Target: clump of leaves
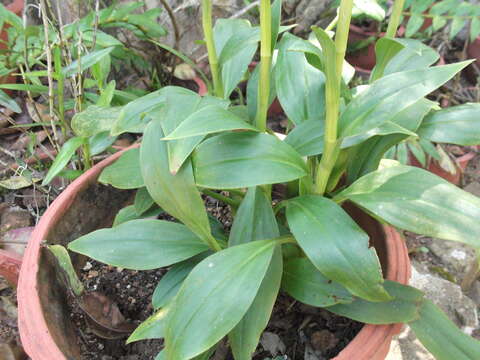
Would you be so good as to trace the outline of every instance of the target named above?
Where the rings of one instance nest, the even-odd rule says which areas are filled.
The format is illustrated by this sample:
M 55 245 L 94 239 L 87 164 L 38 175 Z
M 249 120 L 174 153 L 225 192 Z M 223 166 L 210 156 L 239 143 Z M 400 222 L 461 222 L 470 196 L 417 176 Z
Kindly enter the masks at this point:
M 281 0 L 260 2 L 260 28 L 240 19 L 218 21 L 212 29 L 210 0 L 203 1 L 205 35 L 216 95 L 201 96 L 180 87 L 167 87 L 136 100 L 123 107 L 111 131 L 114 135 L 133 130 L 144 132 L 140 149 L 130 149 L 100 176 L 100 181 L 124 189 L 138 189 L 133 205 L 120 211 L 113 227 L 92 232 L 70 243 L 69 249 L 114 266 L 139 270 L 170 267 L 153 294 L 155 313 L 130 336 L 129 342 L 150 338 L 165 338 L 165 347 L 157 359 L 181 360 L 207 359 L 226 335 L 236 360 L 250 359 L 268 322 L 280 289 L 300 301 L 368 324 L 408 323 L 425 346 L 439 359 L 478 359 L 480 343 L 463 333 L 417 289 L 384 279 L 375 248 L 369 247 L 369 237 L 341 206 L 349 201 L 388 225 L 418 233 L 480 247 L 480 200 L 425 170 L 389 161 L 380 162 L 385 152 L 405 139 L 421 133 L 431 140 L 469 142 L 480 125 L 466 106 L 441 110 L 425 97 L 467 66 L 470 61 L 434 67 L 438 53 L 415 40 L 394 38 L 400 19 L 403 1 L 396 1 L 386 36 L 376 43 L 377 63 L 368 85 L 349 89 L 351 74 L 344 61 L 353 1 L 341 0 L 334 41 L 321 28 L 312 28 L 317 41 L 307 41 L 284 32 L 280 24 Z M 229 234 L 208 216 L 201 193 L 217 198 L 233 208 L 234 220 Z M 293 129 L 282 137 L 267 128 L 267 109 L 277 96 Z M 230 95 L 244 75 L 257 50 L 259 41 L 261 61 L 248 80 L 246 105 L 230 103 Z M 286 195 L 272 207 L 272 185 L 286 186 Z M 163 210 L 179 222 L 146 218 Z M 448 111 L 448 121 L 435 121 L 443 118 Z

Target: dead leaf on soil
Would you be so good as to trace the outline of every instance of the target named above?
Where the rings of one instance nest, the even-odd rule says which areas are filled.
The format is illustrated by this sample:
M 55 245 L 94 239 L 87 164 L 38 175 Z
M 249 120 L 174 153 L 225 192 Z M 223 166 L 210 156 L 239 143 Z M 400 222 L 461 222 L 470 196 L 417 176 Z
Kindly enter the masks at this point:
M 2 187 L 11 190 L 16 190 L 24 188 L 31 186 L 33 182 L 37 182 L 41 180 L 42 179 L 37 178 L 27 179 L 26 177 L 22 176 L 18 175 L 20 176 L 13 176 L 7 179 L 3 180 L 0 181 L 0 187 Z
M 117 304 L 101 293 L 96 292 L 92 292 L 82 296 L 79 300 L 79 306 L 85 313 L 92 331 L 98 336 L 107 339 L 116 339 L 124 337 L 132 332 L 136 327 L 136 325 L 126 321 L 119 309 Z
M 271 355 L 276 356 L 279 354 L 283 354 L 285 352 L 286 348 L 285 344 L 283 342 L 277 334 L 270 332 L 264 332 L 262 335 L 260 342 L 263 347 L 265 351 L 269 351 Z

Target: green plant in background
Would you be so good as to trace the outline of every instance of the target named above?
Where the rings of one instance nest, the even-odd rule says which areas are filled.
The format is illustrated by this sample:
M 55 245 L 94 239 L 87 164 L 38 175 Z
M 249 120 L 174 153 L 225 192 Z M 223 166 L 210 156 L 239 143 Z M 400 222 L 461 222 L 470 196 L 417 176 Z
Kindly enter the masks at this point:
M 210 59 L 218 59 L 216 90 L 204 98 L 184 88 L 166 87 L 130 102 L 121 109 L 111 131 L 112 136 L 134 130 L 144 133 L 140 148 L 129 150 L 101 174 L 99 181 L 123 189 L 137 189 L 134 204 L 120 211 L 112 228 L 97 230 L 70 243 L 69 249 L 110 265 L 139 270 L 170 267 L 153 294 L 154 314 L 129 337 L 129 342 L 152 338 L 165 338 L 165 348 L 156 359 L 180 360 L 209 358 L 226 335 L 236 360 L 250 359 L 269 319 L 280 288 L 297 300 L 361 322 L 375 324 L 407 323 L 437 359 L 478 359 L 480 343 L 463 333 L 417 289 L 385 280 L 374 248 L 370 248 L 368 236 L 341 206 L 349 201 L 380 221 L 410 231 L 442 239 L 456 241 L 480 248 L 479 236 L 480 199 L 421 169 L 381 159 L 390 148 L 418 134 L 433 141 L 467 143 L 478 141 L 480 122 L 474 118 L 479 105 L 453 107 L 441 110 L 425 97 L 468 65 L 470 61 L 434 67 L 439 54 L 414 39 L 394 39 L 404 1 L 395 1 L 387 35 L 376 42 L 377 63 L 368 84 L 349 89 L 351 73 L 344 60 L 353 0 L 341 0 L 334 40 L 322 28 L 312 28 L 317 41 L 302 40 L 280 28 L 281 1 L 260 1 L 260 29 L 243 20 L 218 20 L 214 28 L 205 15 L 206 40 L 209 44 Z M 202 192 L 231 206 L 235 218 L 229 234 L 206 213 Z M 277 96 L 294 130 L 282 137 L 266 127 L 266 109 Z M 261 61 L 248 81 L 246 106 L 232 106 L 229 98 L 259 47 Z M 289 193 L 272 207 L 272 184 L 285 184 Z M 176 223 L 144 218 L 162 211 L 177 219 Z M 217 90 L 221 80 L 224 95 Z M 209 0 L 203 3 L 208 14 Z
M 422 27 L 426 30 L 430 29 L 435 32 L 449 25 L 449 38 L 452 39 L 467 25 L 469 25 L 469 35 L 471 41 L 475 40 L 480 33 L 480 5 L 476 3 L 464 0 L 443 0 L 439 1 L 431 0 L 406 0 L 404 14 L 410 16 L 406 26 L 406 36 L 410 37 L 418 33 Z
M 50 112 L 50 123 L 42 124 L 54 134 L 50 141 L 59 152 L 43 182 L 45 186 L 57 175 L 61 173 L 74 156 L 79 148 L 83 149 L 81 157 L 84 170 L 92 166 L 92 157 L 106 150 L 117 139 L 109 134 L 112 124 L 124 104 L 138 97 L 138 91 L 118 91 L 116 81 L 108 81 L 110 72 L 127 67 L 139 69 L 148 72 L 150 66 L 140 54 L 103 30 L 110 28 L 126 29 L 142 40 L 155 41 L 166 34 L 166 30 L 157 23 L 157 18 L 162 9 L 153 9 L 140 14 L 133 12 L 143 6 L 144 2 L 133 2 L 122 6 L 111 6 L 97 12 L 93 11 L 77 22 L 63 26 L 51 22 L 46 16 L 46 12 L 42 11 L 44 25 L 25 27 L 21 19 L 0 5 L 0 13 L 5 23 L 9 24 L 7 48 L 0 55 L 0 77 L 19 71 L 24 81 L 24 84 L 1 84 L 0 89 L 20 90 L 28 92 L 29 101 L 35 105 L 31 94 L 44 94 L 49 104 Z M 17 103 L 0 90 L 0 103 L 16 112 L 22 111 Z M 63 141 L 57 133 L 57 126 L 61 129 Z M 42 79 L 48 79 L 48 86 L 43 85 Z M 45 3 L 41 2 L 42 10 L 45 10 Z M 76 170 L 74 174 L 78 175 L 82 171 Z M 42 122 L 42 117 L 37 112 L 37 116 Z M 73 109 L 74 115 L 67 116 Z

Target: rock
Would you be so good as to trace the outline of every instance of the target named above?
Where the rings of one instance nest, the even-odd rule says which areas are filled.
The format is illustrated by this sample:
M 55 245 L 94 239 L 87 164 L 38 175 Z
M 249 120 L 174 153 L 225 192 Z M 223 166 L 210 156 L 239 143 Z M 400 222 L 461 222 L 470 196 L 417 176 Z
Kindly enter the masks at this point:
M 472 194 L 477 196 L 480 197 L 480 182 L 475 181 L 470 183 L 465 187 L 464 186 L 464 190 L 471 193 Z
M 3 211 L 1 218 L 0 225 L 0 233 L 9 231 L 9 230 L 27 227 L 31 225 L 31 216 L 28 211 L 16 206 L 12 206 L 14 207 L 10 207 Z
M 272 356 L 276 356 L 285 352 L 286 348 L 285 344 L 283 342 L 277 334 L 270 332 L 264 332 L 262 335 L 260 342 L 264 349 L 266 351 L 270 352 Z
M 467 245 L 456 242 L 435 239 L 428 247 L 432 253 L 440 259 L 441 263 L 448 267 L 447 268 L 457 280 L 462 279 L 468 270 L 469 266 L 475 259 L 475 253 L 474 249 Z
M 313 348 L 320 351 L 324 352 L 327 350 L 331 349 L 336 346 L 339 340 L 333 333 L 325 329 L 323 330 L 314 332 L 311 336 L 310 342 Z
M 479 327 L 478 316 L 476 307 L 473 301 L 462 293 L 461 289 L 458 285 L 428 273 L 422 273 L 416 270 L 423 267 L 412 261 L 412 275 L 410 285 L 419 289 L 425 292 L 427 298 L 431 300 L 444 311 L 449 318 L 453 321 L 465 332 L 470 334 Z M 436 360 L 425 348 L 416 337 L 409 327 L 405 326 L 404 330 L 393 340 L 386 360 Z
M 480 307 L 480 280 L 478 280 L 474 282 L 471 287 L 467 293 L 467 297 L 468 296 L 475 302 L 478 307 Z

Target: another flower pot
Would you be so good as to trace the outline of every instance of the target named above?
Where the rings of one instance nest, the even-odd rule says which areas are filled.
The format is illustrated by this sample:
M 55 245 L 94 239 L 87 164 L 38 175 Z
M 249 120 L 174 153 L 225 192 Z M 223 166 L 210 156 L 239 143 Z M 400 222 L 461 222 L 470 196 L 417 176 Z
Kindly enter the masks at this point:
M 22 262 L 22 256 L 17 253 L 12 252 L 0 249 L 0 276 L 2 276 L 6 279 L 9 284 L 13 286 L 17 286 L 20 269 Z
M 356 51 L 350 53 L 346 55 L 346 60 L 355 67 L 358 71 L 367 73 L 371 71 L 374 67 L 376 63 L 375 46 L 375 41 L 371 41 L 367 46 Z M 349 38 L 348 42 L 350 46 L 361 41 L 368 41 L 372 38 L 377 39 L 385 34 L 376 32 L 375 32 L 373 28 L 364 28 L 351 24 L 350 27 Z
M 465 74 L 470 83 L 475 84 L 477 83 L 477 79 L 478 75 L 475 67 L 480 70 L 480 37 L 478 37 L 467 46 L 467 58 L 471 59 L 475 59 L 475 61 L 472 65 L 468 66 L 465 70 Z
M 43 247 L 44 243 L 66 245 L 75 238 L 99 228 L 111 225 L 114 216 L 131 198 L 132 192 L 118 190 L 97 183 L 97 178 L 103 169 L 118 159 L 121 153 L 116 153 L 93 167 L 72 183 L 50 206 L 35 229 L 25 252 L 18 289 L 19 327 L 24 348 L 33 360 L 55 360 L 78 359 L 80 351 L 67 303 L 67 291 L 60 281 L 55 261 Z M 354 207 L 350 212 L 369 234 L 378 252 L 387 278 L 405 284 L 409 282 L 410 266 L 407 249 L 401 236 L 391 227 L 383 226 Z M 340 360 L 382 360 L 388 352 L 392 337 L 400 331 L 402 324 L 380 326 L 366 325 L 352 341 L 335 359 Z M 72 253 L 72 262 L 77 269 L 82 266 L 80 256 Z
M 7 6 L 7 9 L 12 12 L 19 16 L 22 14 L 24 7 L 24 0 L 15 0 Z M 8 41 L 8 34 L 6 30 L 9 27 L 6 23 L 1 30 L 0 28 L 0 39 L 2 40 L 0 43 L 0 50 L 6 49 L 6 44 L 3 43 L 3 41 Z M 8 83 L 12 83 L 16 82 L 16 77 L 12 75 L 9 75 L 4 77 L 0 77 L 0 84 Z M 11 91 L 5 91 L 9 94 L 11 94 Z

